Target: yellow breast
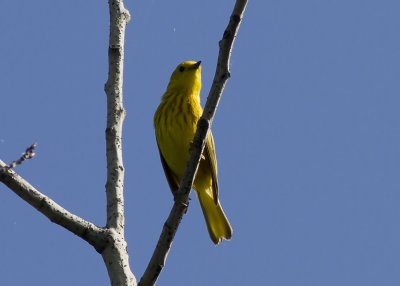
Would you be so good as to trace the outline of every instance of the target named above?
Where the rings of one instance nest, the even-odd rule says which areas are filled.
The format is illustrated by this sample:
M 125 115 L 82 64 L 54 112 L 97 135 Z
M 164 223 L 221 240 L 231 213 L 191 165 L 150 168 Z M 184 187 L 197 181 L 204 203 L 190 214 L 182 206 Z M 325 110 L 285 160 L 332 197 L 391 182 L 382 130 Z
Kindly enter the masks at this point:
M 157 141 L 161 152 L 170 169 L 180 179 L 182 176 L 189 157 L 190 148 L 196 129 L 198 120 L 202 113 L 202 109 L 199 100 L 193 101 L 190 95 L 184 95 L 180 94 L 173 97 L 172 100 L 166 100 L 162 102 L 158 108 L 154 118 L 154 121 Z

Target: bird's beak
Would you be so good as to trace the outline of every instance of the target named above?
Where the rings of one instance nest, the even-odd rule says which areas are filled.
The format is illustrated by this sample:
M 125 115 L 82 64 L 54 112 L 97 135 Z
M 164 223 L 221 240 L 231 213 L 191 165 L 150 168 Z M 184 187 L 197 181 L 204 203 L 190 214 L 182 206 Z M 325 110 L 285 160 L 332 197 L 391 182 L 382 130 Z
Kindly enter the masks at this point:
M 195 63 L 192 67 L 192 69 L 198 69 L 199 65 L 200 67 L 201 61 L 199 61 Z

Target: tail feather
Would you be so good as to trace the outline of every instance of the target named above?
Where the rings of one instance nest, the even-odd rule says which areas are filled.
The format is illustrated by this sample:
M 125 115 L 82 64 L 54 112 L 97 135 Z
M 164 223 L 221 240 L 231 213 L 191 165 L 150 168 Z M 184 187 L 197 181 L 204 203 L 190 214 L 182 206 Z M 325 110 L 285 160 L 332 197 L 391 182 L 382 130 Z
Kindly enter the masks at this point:
M 210 196 L 207 192 L 203 191 L 204 192 L 196 192 L 204 215 L 211 240 L 216 244 L 219 244 L 222 239 L 226 239 L 227 240 L 231 239 L 232 235 L 232 229 L 230 224 L 219 202 L 216 204 L 212 196 Z

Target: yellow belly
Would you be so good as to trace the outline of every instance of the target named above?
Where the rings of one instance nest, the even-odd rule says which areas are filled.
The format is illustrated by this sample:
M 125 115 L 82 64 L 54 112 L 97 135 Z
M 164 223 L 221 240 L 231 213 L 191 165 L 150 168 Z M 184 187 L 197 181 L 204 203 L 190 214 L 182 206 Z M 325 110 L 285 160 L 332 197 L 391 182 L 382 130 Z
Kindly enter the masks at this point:
M 162 102 L 156 112 L 154 121 L 157 140 L 160 151 L 169 168 L 174 174 L 178 182 L 178 185 L 181 179 L 189 157 L 191 145 L 197 128 L 197 122 L 203 112 L 197 95 L 188 95 L 182 96 L 175 96 L 173 100 L 166 100 Z
M 190 128 L 190 126 L 186 126 L 182 128 L 177 125 L 173 125 L 158 133 L 158 137 L 159 147 L 164 158 L 173 173 L 180 179 L 183 175 L 184 169 L 186 165 L 189 158 L 190 147 L 194 136 L 193 128 Z

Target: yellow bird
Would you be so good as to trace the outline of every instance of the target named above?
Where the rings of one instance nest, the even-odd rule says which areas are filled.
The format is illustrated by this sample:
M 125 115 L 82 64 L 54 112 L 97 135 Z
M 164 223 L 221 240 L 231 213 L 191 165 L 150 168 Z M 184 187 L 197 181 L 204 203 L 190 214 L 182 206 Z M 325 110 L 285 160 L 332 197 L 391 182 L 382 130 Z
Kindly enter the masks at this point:
M 189 157 L 190 148 L 196 131 L 198 121 L 202 114 L 202 108 L 200 102 L 201 78 L 201 62 L 185 61 L 178 65 L 172 74 L 168 85 L 154 116 L 154 123 L 156 138 L 161 160 L 167 180 L 173 194 L 177 192 L 185 168 Z M 206 143 L 193 186 L 195 190 L 201 206 L 205 219 L 210 237 L 216 245 L 223 239 L 231 240 L 232 234 L 232 229 L 228 220 L 219 202 L 218 193 L 217 162 L 213 137 L 211 131 L 207 134 Z

